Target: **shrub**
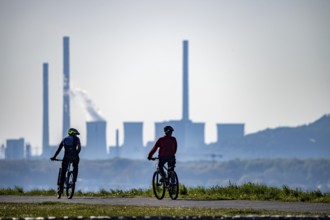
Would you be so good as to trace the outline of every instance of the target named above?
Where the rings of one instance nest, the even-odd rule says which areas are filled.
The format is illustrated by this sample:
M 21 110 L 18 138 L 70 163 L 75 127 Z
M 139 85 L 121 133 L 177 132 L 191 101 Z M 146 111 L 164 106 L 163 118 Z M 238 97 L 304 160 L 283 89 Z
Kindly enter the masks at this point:
M 179 189 L 180 195 L 187 195 L 188 194 L 188 190 L 186 186 L 182 184 L 179 186 Z

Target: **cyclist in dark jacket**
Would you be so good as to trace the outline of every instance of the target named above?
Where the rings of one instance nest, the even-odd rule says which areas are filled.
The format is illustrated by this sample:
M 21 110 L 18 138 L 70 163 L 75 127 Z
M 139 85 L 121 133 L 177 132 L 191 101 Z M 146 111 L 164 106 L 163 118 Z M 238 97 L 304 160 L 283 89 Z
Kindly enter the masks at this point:
M 165 163 L 168 163 L 168 166 L 169 170 L 174 170 L 175 164 L 176 164 L 176 160 L 175 156 L 177 149 L 177 143 L 176 138 L 172 136 L 172 132 L 175 130 L 170 126 L 165 126 L 167 127 L 164 127 L 165 136 L 159 138 L 154 146 L 150 151 L 148 157 L 149 161 L 151 159 L 153 155 L 157 150 L 159 148 L 158 156 L 159 160 L 158 166 L 161 174 L 163 178 L 165 176 L 164 169 L 164 167 L 163 169 Z
M 63 147 L 64 147 L 65 151 L 64 152 L 64 156 L 62 162 L 62 167 L 60 185 L 58 190 L 62 193 L 65 179 L 65 175 L 67 171 L 70 161 L 72 161 L 73 165 L 73 181 L 76 182 L 78 173 L 79 155 L 79 154 L 81 150 L 81 145 L 79 137 L 76 136 L 81 134 L 76 129 L 72 128 L 71 127 L 68 131 L 68 136 L 63 139 L 60 144 L 57 150 L 52 158 L 49 159 L 54 160 L 55 160 L 58 154 L 59 154 Z

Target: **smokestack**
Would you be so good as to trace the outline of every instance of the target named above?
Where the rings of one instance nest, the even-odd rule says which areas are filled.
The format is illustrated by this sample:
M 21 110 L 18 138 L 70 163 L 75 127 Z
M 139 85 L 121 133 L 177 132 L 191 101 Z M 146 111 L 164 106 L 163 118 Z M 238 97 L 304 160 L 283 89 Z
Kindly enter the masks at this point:
M 69 59 L 69 37 L 63 37 L 63 71 L 64 75 L 63 88 L 63 137 L 67 136 L 67 131 L 70 127 L 70 78 Z
M 185 121 L 189 121 L 189 99 L 188 80 L 188 40 L 184 40 L 183 43 L 183 105 L 182 120 Z
M 42 147 L 44 156 L 47 151 L 49 146 L 49 113 L 48 88 L 48 63 L 44 63 L 43 66 L 43 132 Z
M 120 130 L 116 129 L 116 147 L 119 147 L 119 131 Z

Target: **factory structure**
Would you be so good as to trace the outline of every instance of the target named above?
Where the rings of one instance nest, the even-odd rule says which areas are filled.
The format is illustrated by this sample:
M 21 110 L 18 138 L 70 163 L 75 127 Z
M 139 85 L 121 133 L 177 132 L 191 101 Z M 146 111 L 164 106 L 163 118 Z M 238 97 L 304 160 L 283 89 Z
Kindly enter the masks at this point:
M 218 149 L 222 141 L 244 137 L 244 124 L 217 124 L 217 143 L 211 147 L 205 144 L 205 123 L 201 122 L 193 122 L 189 117 L 189 41 L 183 40 L 183 75 L 182 110 L 182 118 L 179 120 L 172 120 L 155 123 L 155 137 L 153 141 L 148 142 L 145 147 L 143 143 L 143 122 L 123 122 L 124 129 L 123 134 L 124 141 L 122 145 L 119 145 L 119 131 L 116 129 L 116 142 L 115 146 L 108 146 L 106 136 L 107 122 L 103 119 L 97 119 L 86 122 L 86 146 L 83 146 L 80 157 L 86 159 L 105 159 L 116 158 L 145 159 L 147 154 L 158 138 L 164 135 L 163 128 L 167 125 L 171 125 L 174 129 L 174 135 L 177 139 L 179 148 L 177 154 L 180 159 L 187 160 L 202 159 L 198 157 L 203 153 L 215 151 L 214 146 Z M 71 127 L 70 120 L 70 37 L 63 37 L 63 137 L 67 136 L 67 130 Z M 42 126 L 43 130 L 42 139 L 42 153 L 38 158 L 48 159 L 53 155 L 58 146 L 50 146 L 49 141 L 49 104 L 48 81 L 49 67 L 48 63 L 44 63 L 42 68 L 43 72 L 43 122 Z M 7 140 L 6 146 L 0 146 L 0 154 L 4 151 L 5 159 L 27 159 L 31 158 L 31 146 L 25 143 L 24 138 Z

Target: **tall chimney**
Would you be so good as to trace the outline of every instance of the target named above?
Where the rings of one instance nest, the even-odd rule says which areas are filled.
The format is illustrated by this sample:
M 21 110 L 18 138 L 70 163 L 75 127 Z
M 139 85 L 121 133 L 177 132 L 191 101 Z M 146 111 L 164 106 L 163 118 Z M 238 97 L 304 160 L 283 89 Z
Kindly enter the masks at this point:
M 63 71 L 64 75 L 63 88 L 63 137 L 67 136 L 67 131 L 70 127 L 70 79 L 69 58 L 69 37 L 64 37 L 63 40 Z
M 119 147 L 119 131 L 120 130 L 116 129 L 116 147 Z
M 182 120 L 187 122 L 188 120 L 189 122 L 189 99 L 188 80 L 188 40 L 184 40 L 183 43 L 183 103 Z
M 49 144 L 49 113 L 48 86 L 48 63 L 43 63 L 43 132 L 42 147 L 42 151 L 44 155 L 45 155 L 48 150 Z

